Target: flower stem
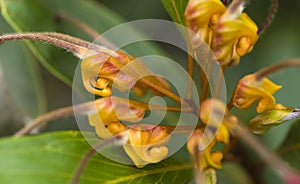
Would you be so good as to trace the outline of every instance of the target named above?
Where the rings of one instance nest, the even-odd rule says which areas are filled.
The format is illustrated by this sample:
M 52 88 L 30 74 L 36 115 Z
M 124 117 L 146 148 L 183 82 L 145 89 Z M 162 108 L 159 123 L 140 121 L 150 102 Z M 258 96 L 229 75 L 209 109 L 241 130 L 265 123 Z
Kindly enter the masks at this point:
M 183 100 L 177 95 L 170 91 L 155 84 L 150 81 L 143 78 L 139 80 L 141 81 L 140 82 L 163 94 L 167 96 L 175 101 L 180 104 L 185 101 Z
M 191 98 L 192 100 L 193 92 L 193 81 L 194 65 L 194 61 L 193 57 L 189 54 L 188 55 L 188 73 L 190 78 L 188 78 L 188 89 L 186 98 L 190 100 Z
M 74 113 L 77 113 L 85 115 L 93 113 L 97 113 L 95 110 L 95 106 L 102 100 L 100 99 L 93 101 L 84 103 L 77 105 L 65 107 L 43 114 L 39 116 L 30 123 L 23 128 L 16 132 L 14 136 L 19 137 L 23 136 L 27 134 L 34 129 L 41 126 L 45 122 L 54 120 L 62 117 L 66 117 L 74 115 Z M 188 108 L 190 107 L 184 108 L 169 106 L 162 106 L 150 104 L 145 103 L 132 100 L 124 99 L 117 97 L 112 97 L 116 100 L 119 101 L 123 101 L 128 100 L 128 103 L 132 106 L 137 106 L 145 109 L 146 110 L 163 111 L 184 112 L 188 112 L 192 113 L 194 109 Z
M 297 59 L 293 59 L 278 63 L 279 64 L 275 64 L 261 70 L 255 73 L 256 80 L 260 80 L 264 77 L 271 74 L 288 67 L 299 66 L 300 66 L 300 58 L 295 58 Z
M 265 31 L 268 26 L 269 28 L 269 26 L 272 22 L 277 11 L 278 7 L 278 0 L 271 0 L 271 5 L 270 7 L 268 17 L 267 15 L 266 19 L 260 28 L 258 29 L 257 34 L 260 35 Z

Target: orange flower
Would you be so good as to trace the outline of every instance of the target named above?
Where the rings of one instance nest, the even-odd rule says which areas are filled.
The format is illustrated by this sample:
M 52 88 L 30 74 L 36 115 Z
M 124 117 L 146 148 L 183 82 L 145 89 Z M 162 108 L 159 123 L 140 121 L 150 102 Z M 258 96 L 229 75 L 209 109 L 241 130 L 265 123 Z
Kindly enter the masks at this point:
M 136 167 L 141 168 L 150 163 L 156 163 L 162 160 L 167 157 L 168 153 L 168 148 L 164 145 L 170 140 L 170 135 L 166 127 L 162 126 L 158 126 L 149 124 L 141 124 L 135 125 L 130 126 L 128 138 L 128 143 L 123 145 L 125 151 L 132 160 L 136 166 Z
M 256 107 L 256 111 L 259 113 L 265 112 L 264 111 L 276 108 L 275 98 L 272 95 L 282 87 L 278 85 L 277 85 L 268 79 L 267 78 L 263 78 L 260 80 L 256 80 L 256 76 L 253 74 L 244 77 L 240 80 L 235 90 L 233 98 L 233 104 L 237 107 L 241 109 L 245 109 L 249 108 L 253 105 L 256 100 L 258 100 L 258 103 Z

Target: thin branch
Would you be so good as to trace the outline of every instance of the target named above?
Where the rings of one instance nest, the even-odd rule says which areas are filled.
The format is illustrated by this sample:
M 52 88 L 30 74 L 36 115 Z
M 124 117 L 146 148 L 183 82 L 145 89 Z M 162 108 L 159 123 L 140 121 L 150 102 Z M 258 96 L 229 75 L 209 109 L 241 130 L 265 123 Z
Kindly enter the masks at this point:
M 278 63 L 270 66 L 259 71 L 255 73 L 256 79 L 257 80 L 259 80 L 266 76 L 274 73 L 285 68 L 290 67 L 296 66 L 300 66 L 300 58 L 295 58 L 297 59 L 293 59 Z
M 18 137 L 24 136 L 34 129 L 43 125 L 43 123 L 64 117 L 73 116 L 75 112 L 76 113 L 83 114 L 83 115 L 90 114 L 94 111 L 95 111 L 95 105 L 96 107 L 98 103 L 101 103 L 101 99 L 100 99 L 93 101 L 84 103 L 77 105 L 65 107 L 40 115 L 29 124 L 15 133 L 15 136 Z M 169 106 L 162 106 L 145 103 L 132 100 L 124 99 L 118 97 L 114 97 L 115 99 L 116 100 L 128 102 L 131 106 L 135 106 L 143 108 L 144 110 L 163 111 L 184 112 L 188 112 L 192 113 L 193 111 L 194 110 L 188 107 L 184 108 Z
M 264 22 L 259 29 L 258 28 L 257 34 L 260 35 L 265 31 L 267 27 L 269 27 L 273 20 L 277 11 L 278 7 L 278 0 L 271 0 L 271 4 L 268 15 L 266 18 Z
M 183 100 L 179 97 L 179 96 L 168 90 L 159 86 L 152 82 L 143 78 L 139 80 L 141 81 L 140 82 L 157 91 L 167 96 L 175 101 L 180 104 L 185 101 Z

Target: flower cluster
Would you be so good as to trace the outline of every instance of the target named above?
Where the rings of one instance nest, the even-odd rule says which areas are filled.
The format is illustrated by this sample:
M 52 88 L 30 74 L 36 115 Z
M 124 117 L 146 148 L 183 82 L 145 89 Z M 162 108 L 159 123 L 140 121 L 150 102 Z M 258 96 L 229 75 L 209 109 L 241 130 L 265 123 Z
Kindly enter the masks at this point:
M 187 6 L 185 14 L 186 19 L 186 23 L 189 28 L 200 36 L 212 50 L 220 64 L 223 66 L 230 66 L 238 64 L 241 56 L 245 55 L 251 51 L 258 38 L 257 33 L 258 29 L 256 25 L 248 15 L 242 12 L 243 8 L 243 4 L 236 5 L 234 1 L 227 9 L 225 6 L 220 0 L 190 0 Z
M 202 72 L 213 73 L 204 69 L 200 69 L 201 86 L 200 107 L 192 99 L 192 89 L 188 89 L 186 97 L 182 98 L 173 93 L 167 81 L 161 77 L 155 75 L 140 61 L 120 50 L 114 51 L 98 45 L 65 35 L 57 33 L 23 33 L 25 34 L 7 35 L 1 36 L 0 41 L 23 39 L 36 40 L 56 45 L 72 52 L 82 59 L 81 68 L 83 85 L 90 94 L 96 95 L 98 99 L 94 101 L 95 109 L 88 112 L 88 118 L 90 125 L 94 127 L 98 136 L 105 139 L 121 134 L 126 137 L 126 143 L 121 145 L 136 167 L 141 168 L 149 164 L 159 162 L 169 156 L 168 144 L 172 137 L 172 131 L 176 131 L 174 126 L 146 124 L 138 124 L 144 117 L 146 111 L 153 110 L 148 103 L 112 96 L 112 88 L 122 91 L 133 91 L 139 98 L 149 91 L 154 95 L 166 96 L 183 106 L 186 111 L 196 116 L 198 121 L 196 129 L 192 131 L 186 145 L 189 152 L 194 158 L 197 172 L 207 174 L 215 178 L 215 169 L 221 168 L 225 150 L 230 147 L 233 142 L 231 138 L 233 133 L 232 128 L 238 122 L 236 117 L 230 114 L 230 109 L 234 106 L 242 110 L 248 109 L 256 104 L 256 111 L 260 114 L 249 122 L 249 129 L 258 134 L 265 132 L 271 128 L 295 117 L 300 117 L 300 110 L 278 104 L 273 96 L 281 87 L 265 77 L 271 73 L 285 66 L 284 64 L 275 66 L 243 77 L 238 83 L 233 94 L 230 102 L 227 106 L 220 100 L 207 94 L 209 76 L 204 76 Z M 189 0 L 185 12 L 185 25 L 193 31 L 195 35 L 187 35 L 192 44 L 191 48 L 197 48 L 198 36 L 211 49 L 223 71 L 228 67 L 238 64 L 241 56 L 251 52 L 259 37 L 259 30 L 253 20 L 244 12 L 244 0 L 234 0 L 227 7 L 221 0 Z M 164 106 L 155 106 L 157 110 L 182 111 L 183 108 Z M 189 54 L 188 65 L 189 75 L 193 79 L 193 61 Z M 286 63 L 287 66 L 300 65 L 299 61 Z M 222 145 L 223 150 L 215 145 Z

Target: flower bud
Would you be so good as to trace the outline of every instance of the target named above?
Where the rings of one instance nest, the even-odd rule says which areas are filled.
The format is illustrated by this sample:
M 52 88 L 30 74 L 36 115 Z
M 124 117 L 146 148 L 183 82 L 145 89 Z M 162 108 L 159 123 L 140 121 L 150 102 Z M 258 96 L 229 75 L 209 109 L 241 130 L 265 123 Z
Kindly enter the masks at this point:
M 260 134 L 264 133 L 273 127 L 281 124 L 288 120 L 296 118 L 299 118 L 300 115 L 299 110 L 295 110 L 294 108 L 288 108 L 284 109 L 280 109 L 268 110 L 260 114 L 251 120 L 249 124 L 249 128 L 252 132 L 256 134 Z

